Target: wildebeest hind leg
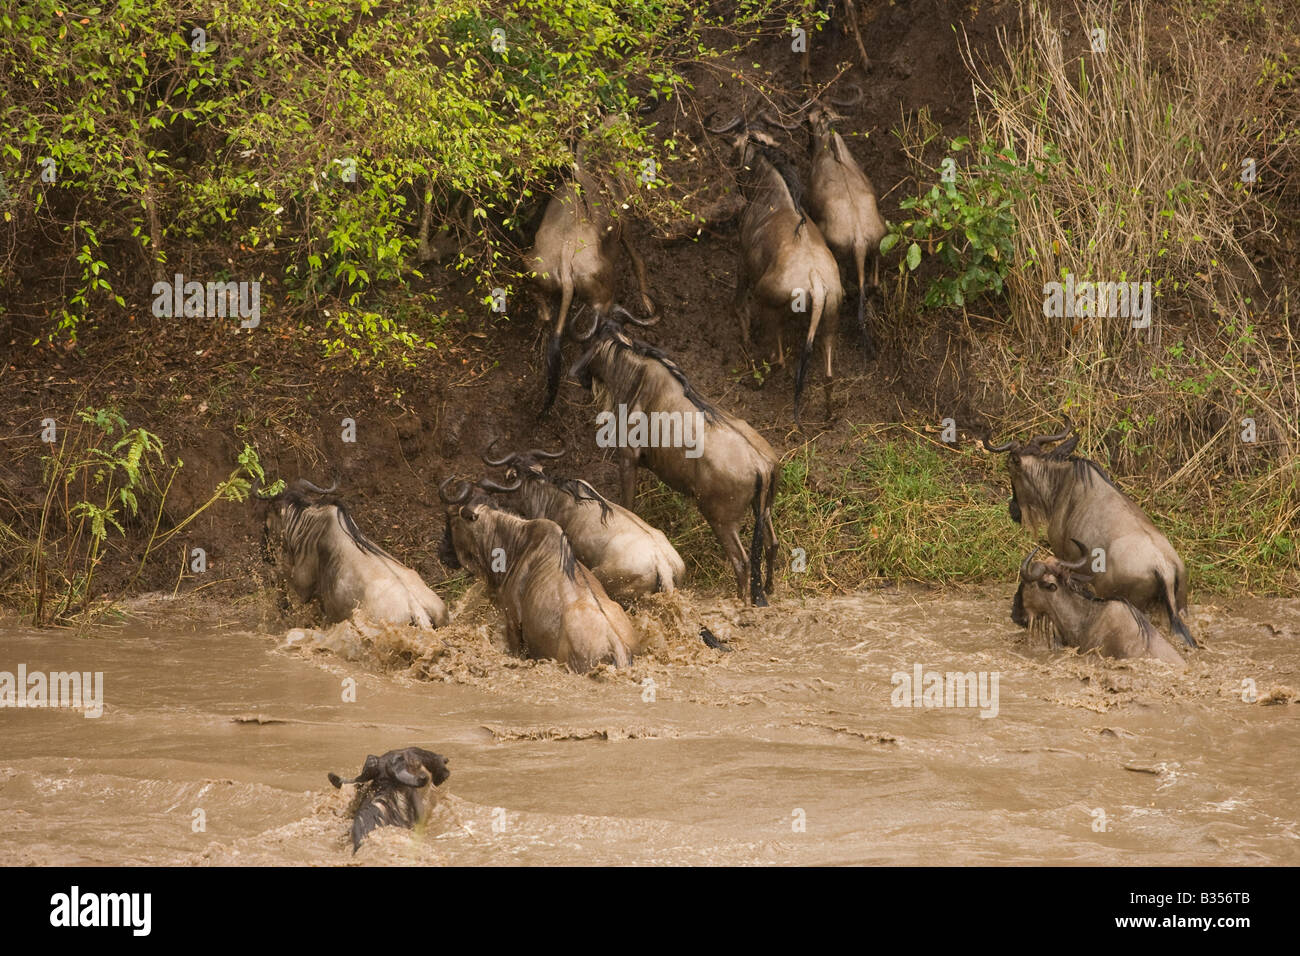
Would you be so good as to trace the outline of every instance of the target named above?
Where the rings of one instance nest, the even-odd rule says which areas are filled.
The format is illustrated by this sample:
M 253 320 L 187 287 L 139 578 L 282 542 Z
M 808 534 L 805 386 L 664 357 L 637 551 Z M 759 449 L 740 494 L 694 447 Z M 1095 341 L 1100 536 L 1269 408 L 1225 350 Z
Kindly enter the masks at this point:
M 740 535 L 739 526 L 734 524 L 725 526 L 709 518 L 709 523 L 731 564 L 736 577 L 737 587 L 737 597 L 743 602 L 747 599 L 746 587 L 749 569 L 749 564 Z
M 631 511 L 635 511 L 634 506 L 636 491 L 636 480 L 637 458 L 627 455 L 621 455 L 618 461 L 619 469 L 621 506 Z
M 637 279 L 643 307 L 650 318 L 656 314 L 656 307 L 648 292 L 648 285 L 644 263 L 625 235 L 621 235 L 620 240 L 632 263 Z
M 750 598 L 753 605 L 759 607 L 768 606 L 763 587 L 761 557 L 764 545 L 764 516 L 763 512 L 764 484 L 762 472 L 756 474 L 752 506 L 754 523 L 752 542 L 749 554 L 750 588 Z
M 833 355 L 834 341 L 833 330 L 828 327 L 823 331 L 823 348 L 825 359 L 826 380 L 825 385 L 825 415 L 828 422 L 833 421 Z

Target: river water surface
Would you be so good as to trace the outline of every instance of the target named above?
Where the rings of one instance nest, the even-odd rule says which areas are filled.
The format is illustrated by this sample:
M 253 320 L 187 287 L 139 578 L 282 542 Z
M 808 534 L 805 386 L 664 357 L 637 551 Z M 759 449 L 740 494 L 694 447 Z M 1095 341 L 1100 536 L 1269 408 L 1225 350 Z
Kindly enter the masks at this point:
M 1021 864 L 1300 864 L 1300 600 L 1250 599 L 1192 608 L 1193 627 L 1205 644 L 1181 671 L 1150 661 L 1115 662 L 1051 651 L 1009 622 L 1006 589 L 951 591 L 888 588 L 844 597 L 784 600 L 763 611 L 685 592 L 636 611 L 653 644 L 629 669 L 578 677 L 549 662 L 518 661 L 502 651 L 496 615 L 471 591 L 448 630 L 424 634 L 343 624 L 328 631 L 293 630 L 265 614 L 144 599 L 130 606 L 129 624 L 83 632 L 0 627 L 0 671 L 103 671 L 105 710 L 96 720 L 69 709 L 0 710 L 0 852 L 6 864 Z M 446 794 L 424 831 L 378 830 L 354 857 L 347 837 L 349 790 L 333 791 L 325 773 L 356 775 L 366 755 L 414 744 L 450 757 Z M 979 707 L 900 707 L 893 675 L 912 672 L 997 674 L 996 716 L 981 717 Z M 731 645 L 729 654 L 706 647 L 695 635 L 701 622 Z

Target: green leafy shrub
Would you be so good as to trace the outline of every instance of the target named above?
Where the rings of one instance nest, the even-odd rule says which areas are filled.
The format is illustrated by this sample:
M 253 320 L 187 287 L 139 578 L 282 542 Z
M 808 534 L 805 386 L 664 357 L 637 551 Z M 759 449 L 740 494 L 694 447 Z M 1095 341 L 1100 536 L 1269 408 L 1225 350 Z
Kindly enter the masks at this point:
M 913 216 L 893 226 L 881 243 L 881 253 L 886 253 L 902 242 L 908 243 L 899 268 L 915 272 L 926 254 L 938 260 L 942 268 L 926 288 L 924 303 L 927 307 L 953 306 L 960 307 L 985 294 L 1004 295 L 1006 277 L 1015 265 L 1013 236 L 1016 230 L 1014 207 L 1031 193 L 1035 184 L 1046 179 L 1040 163 L 1021 165 L 1011 149 L 995 149 L 985 142 L 978 150 L 979 162 L 960 167 L 950 158 L 945 161 L 943 179 L 922 195 L 903 199 L 899 205 Z M 953 153 L 964 151 L 970 144 L 964 136 L 951 142 Z M 1059 163 L 1059 156 L 1050 148 L 1045 151 L 1043 163 Z

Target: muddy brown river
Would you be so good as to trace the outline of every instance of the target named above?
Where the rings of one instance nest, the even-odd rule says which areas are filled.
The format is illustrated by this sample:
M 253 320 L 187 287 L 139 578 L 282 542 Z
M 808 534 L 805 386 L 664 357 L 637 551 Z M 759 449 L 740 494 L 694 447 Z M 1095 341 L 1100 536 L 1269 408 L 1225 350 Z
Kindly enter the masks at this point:
M 426 634 L 345 624 L 326 631 L 296 629 L 266 613 L 143 599 L 129 606 L 129 623 L 89 632 L 0 628 L 0 670 L 103 672 L 103 715 L 95 719 L 69 708 L 0 710 L 0 857 L 8 864 L 1023 864 L 1300 864 L 1300 600 L 1244 599 L 1192 607 L 1193 628 L 1204 640 L 1182 671 L 1154 661 L 1117 662 L 1053 651 L 1009 622 L 1007 588 L 954 591 L 890 588 L 835 598 L 786 598 L 765 611 L 687 592 L 637 609 L 653 646 L 628 669 L 578 677 L 552 663 L 515 660 L 502 650 L 498 618 L 474 590 L 460 602 L 450 628 Z M 348 794 L 328 786 L 326 772 L 355 776 L 366 754 L 411 745 L 429 747 L 451 758 L 446 794 L 423 832 L 381 829 L 353 856 L 348 838 Z M 730 654 L 708 648 L 695 636 L 701 622 L 732 645 Z M 972 701 L 948 678 L 973 673 Z

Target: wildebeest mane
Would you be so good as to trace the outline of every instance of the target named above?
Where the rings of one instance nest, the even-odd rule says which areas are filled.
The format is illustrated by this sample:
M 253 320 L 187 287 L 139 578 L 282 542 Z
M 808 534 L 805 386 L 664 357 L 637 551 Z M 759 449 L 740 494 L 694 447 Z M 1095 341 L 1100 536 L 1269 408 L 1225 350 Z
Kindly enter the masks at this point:
M 403 786 L 395 786 L 388 782 L 367 782 L 358 786 L 350 808 L 353 818 L 351 832 L 354 854 L 366 836 L 375 829 L 385 826 L 414 827 L 418 817 L 418 810 L 411 789 Z
M 1074 478 L 1084 485 L 1089 484 L 1095 475 L 1112 487 L 1116 487 L 1105 471 L 1093 460 L 1082 456 L 1071 454 L 1059 454 L 1055 451 L 1037 456 L 1044 460 L 1068 464 L 1072 466 Z
M 530 520 L 489 503 L 484 505 L 488 511 L 513 520 L 498 521 L 490 534 L 474 537 L 479 549 L 478 561 L 487 573 L 491 573 L 491 554 L 494 549 L 499 547 L 504 549 L 507 555 L 521 553 L 520 540 L 524 532 L 524 523 Z M 565 577 L 571 581 L 576 581 L 576 557 L 567 536 L 560 530 L 560 565 Z
M 284 536 L 291 552 L 296 557 L 308 546 L 315 543 L 324 529 L 323 523 L 319 528 L 308 527 L 306 516 L 309 509 L 319 506 L 297 492 L 286 491 L 282 503 L 282 513 L 284 517 Z M 344 505 L 335 503 L 338 524 L 351 541 L 364 553 L 393 560 L 390 554 L 367 538 L 357 525 Z
M 757 153 L 770 164 L 783 183 L 792 202 L 795 211 L 799 214 L 800 218 L 794 230 L 796 235 L 807 221 L 807 213 L 802 204 L 803 186 L 799 179 L 793 164 L 783 151 L 760 141 L 751 141 Z
M 665 368 L 681 387 L 684 395 L 705 417 L 706 421 L 714 424 L 719 418 L 719 410 L 696 391 L 682 369 L 663 351 L 644 342 L 631 338 L 612 324 L 606 324 L 602 331 L 604 339 L 617 349 L 629 351 L 634 355 L 659 364 Z M 645 369 L 641 363 L 612 363 L 609 386 L 611 393 L 626 395 L 639 393 L 643 383 Z
M 529 472 L 532 477 L 542 480 L 579 503 L 587 501 L 595 502 L 600 508 L 602 524 L 606 524 L 608 518 L 612 511 L 609 501 L 587 482 L 580 479 L 568 478 L 553 476 L 544 472 Z
M 571 581 L 575 581 L 576 573 L 576 557 L 574 553 L 570 541 L 561 529 L 560 561 L 561 567 L 565 577 Z
M 1121 603 L 1130 614 L 1139 628 L 1148 649 L 1150 649 L 1151 642 L 1159 637 L 1158 632 L 1144 613 L 1130 601 L 1121 597 L 1099 597 L 1086 582 L 1067 574 L 1065 578 L 1065 583 L 1073 593 L 1099 604 Z

